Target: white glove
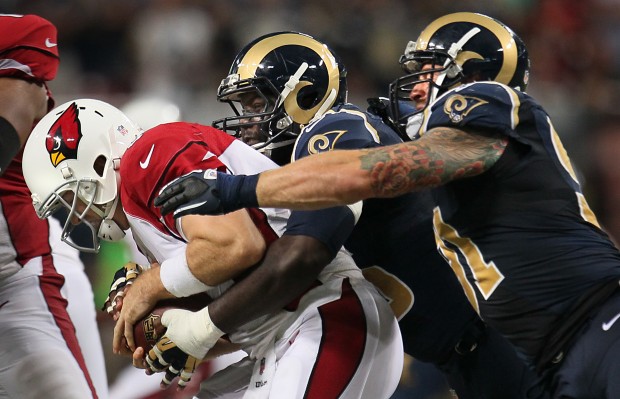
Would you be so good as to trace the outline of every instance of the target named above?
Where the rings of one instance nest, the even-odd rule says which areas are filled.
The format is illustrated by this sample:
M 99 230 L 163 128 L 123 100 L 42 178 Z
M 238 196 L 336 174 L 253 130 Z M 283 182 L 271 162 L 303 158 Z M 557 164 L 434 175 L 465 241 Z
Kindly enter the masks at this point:
M 165 335 L 180 349 L 187 354 L 199 359 L 203 359 L 207 353 L 224 333 L 211 321 L 208 306 L 197 312 L 180 309 L 173 309 L 165 311 L 162 315 L 161 320 L 162 325 L 167 327 Z

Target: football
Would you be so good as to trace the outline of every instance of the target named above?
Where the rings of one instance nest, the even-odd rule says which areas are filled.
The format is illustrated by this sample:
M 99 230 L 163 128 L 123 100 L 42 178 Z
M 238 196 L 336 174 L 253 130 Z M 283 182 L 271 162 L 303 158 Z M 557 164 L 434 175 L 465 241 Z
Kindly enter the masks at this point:
M 204 293 L 188 296 L 190 297 L 167 299 L 158 302 L 154 309 L 134 326 L 134 341 L 137 347 L 142 347 L 147 352 L 157 343 L 165 333 L 166 329 L 161 323 L 161 316 L 166 310 L 173 309 L 183 309 L 193 311 L 197 311 L 208 305 L 213 300 L 210 296 Z

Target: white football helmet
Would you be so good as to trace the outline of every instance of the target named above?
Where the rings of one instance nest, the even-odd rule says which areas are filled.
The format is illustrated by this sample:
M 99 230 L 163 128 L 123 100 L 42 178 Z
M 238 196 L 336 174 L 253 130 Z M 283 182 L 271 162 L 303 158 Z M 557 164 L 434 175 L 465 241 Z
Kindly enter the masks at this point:
M 24 148 L 23 159 L 23 171 L 26 182 L 32 194 L 32 199 L 37 215 L 43 219 L 64 207 L 70 211 L 62 233 L 62 240 L 73 247 L 86 252 L 98 252 L 101 239 L 115 241 L 124 237 L 125 233 L 112 219 L 118 202 L 118 190 L 120 182 L 117 174 L 122 156 L 128 147 L 142 134 L 143 130 L 130 120 L 120 110 L 109 104 L 95 99 L 77 99 L 61 105 L 48 113 L 34 128 Z M 92 234 L 92 246 L 82 246 L 70 241 L 69 235 L 75 226 L 71 221 L 76 219 L 90 227 Z M 86 219 L 86 214 L 90 210 L 103 219 L 98 228 Z

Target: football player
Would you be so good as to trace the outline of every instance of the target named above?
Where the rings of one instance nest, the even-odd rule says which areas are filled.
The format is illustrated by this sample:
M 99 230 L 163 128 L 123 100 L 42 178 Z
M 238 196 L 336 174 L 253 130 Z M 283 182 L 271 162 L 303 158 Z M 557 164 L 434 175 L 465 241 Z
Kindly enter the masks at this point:
M 523 397 L 522 383 L 531 373 L 506 340 L 484 324 L 470 305 L 449 265 L 436 250 L 432 222 L 432 199 L 429 193 L 408 193 L 395 199 L 371 199 L 364 201 L 361 217 L 356 224 L 353 217 L 341 221 L 339 228 L 347 233 L 340 235 L 357 263 L 391 301 L 392 308 L 400 322 L 405 351 L 419 360 L 433 363 L 443 371 L 460 398 L 496 398 Z M 347 102 L 346 72 L 343 65 L 326 45 L 307 35 L 295 32 L 278 32 L 259 37 L 243 48 L 233 62 L 229 73 L 218 89 L 218 99 L 231 105 L 235 115 L 215 122 L 215 126 L 227 130 L 282 164 L 317 153 L 339 149 L 373 148 L 402 142 L 401 137 L 377 116 L 370 114 Z M 249 317 L 267 309 L 271 301 L 294 295 L 289 287 L 302 277 L 295 275 L 296 262 L 289 262 L 290 271 L 279 261 L 273 265 L 264 261 L 262 268 L 272 271 L 273 277 L 263 271 L 247 278 L 235 289 L 244 292 L 243 301 L 234 302 L 226 295 L 211 306 L 213 319 L 231 329 L 230 320 L 241 317 L 230 311 L 233 304 Z M 271 281 L 279 281 L 282 287 L 267 296 L 260 287 L 268 285 Z M 323 220 L 316 218 L 314 224 L 318 230 L 321 224 L 337 224 L 338 220 Z M 227 309 L 224 315 L 215 312 Z M 248 295 L 254 289 L 256 297 Z
M 97 323 L 92 289 L 77 251 L 60 242 L 61 227 L 57 219 L 40 220 L 34 211 L 23 175 L 21 149 L 36 122 L 44 116 L 54 103 L 46 82 L 54 79 L 59 63 L 56 26 L 45 19 L 35 15 L 0 14 L 0 138 L 0 320 L 1 350 L 0 397 L 25 398 L 107 398 L 107 380 L 103 354 Z
M 508 27 L 494 18 L 467 12 L 446 15 L 432 22 L 406 49 L 400 61 L 407 74 L 390 85 L 396 123 L 420 138 L 411 142 L 367 150 L 335 151 L 310 157 L 257 177 L 230 177 L 221 173 L 208 180 L 199 172 L 182 180 L 200 180 L 206 189 L 198 195 L 184 194 L 184 181 L 166 191 L 158 203 L 171 199 L 165 212 L 186 201 L 195 207 L 191 210 L 181 205 L 178 214 L 188 212 L 215 213 L 254 204 L 308 209 L 352 202 L 371 197 L 392 197 L 416 190 L 434 189 L 437 205 L 432 212 L 438 248 L 454 270 L 471 303 L 484 320 L 508 338 L 527 361 L 534 364 L 556 397 L 585 398 L 620 398 L 620 326 L 618 322 L 620 253 L 599 225 L 584 196 L 572 165 L 547 113 L 525 90 L 529 77 L 529 60 L 524 42 Z M 416 109 L 413 115 L 401 115 L 398 101 L 411 101 Z
M 134 346 L 132 325 L 140 319 L 161 299 L 186 296 L 206 291 L 213 297 L 219 296 L 263 257 L 264 251 L 281 233 L 290 212 L 276 209 L 245 209 L 222 216 L 190 216 L 176 220 L 170 215 L 163 217 L 152 202 L 162 187 L 174 177 L 188 173 L 197 168 L 212 168 L 233 173 L 256 173 L 278 166 L 266 157 L 233 137 L 212 127 L 182 122 L 163 124 L 143 132 L 113 106 L 96 100 L 80 99 L 58 106 L 38 123 L 24 148 L 24 173 L 38 216 L 45 217 L 64 207 L 70 211 L 63 232 L 65 238 L 77 224 L 85 224 L 91 231 L 91 246 L 76 246 L 85 251 L 97 251 L 100 239 L 119 240 L 130 227 L 137 245 L 153 264 L 136 278 L 126 292 L 115 330 L 113 346 L 116 353 L 125 352 L 125 339 L 138 366 L 148 367 L 150 371 L 165 371 L 163 385 L 168 385 L 178 375 L 181 388 L 188 382 L 195 367 L 224 333 L 204 328 L 211 325 L 208 307 L 197 313 L 178 309 L 166 311 L 160 321 L 168 327 L 166 334 L 148 354 L 146 362 L 140 362 L 143 350 Z M 282 398 L 388 398 L 396 388 L 402 369 L 402 342 L 396 321 L 385 298 L 366 280 L 349 255 L 341 247 L 330 247 L 329 265 L 286 306 L 228 331 L 227 340 L 238 345 L 249 354 L 247 358 L 211 378 L 204 388 L 219 392 L 235 392 L 243 388 L 257 397 Z M 335 208 L 329 215 L 336 218 L 342 212 Z M 317 258 L 308 253 L 308 263 Z

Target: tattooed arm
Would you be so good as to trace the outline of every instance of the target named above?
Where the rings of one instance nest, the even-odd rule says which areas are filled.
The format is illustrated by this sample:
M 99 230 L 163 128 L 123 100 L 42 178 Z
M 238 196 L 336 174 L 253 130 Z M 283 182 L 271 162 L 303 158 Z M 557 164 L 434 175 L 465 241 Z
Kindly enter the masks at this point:
M 366 198 L 377 197 L 394 197 L 410 191 L 436 187 L 453 180 L 477 175 L 489 169 L 502 155 L 508 143 L 508 138 L 477 132 L 466 132 L 452 128 L 439 127 L 429 131 L 418 140 L 389 146 L 363 150 L 352 150 L 332 151 L 304 158 L 282 168 L 262 173 L 258 181 L 257 190 L 258 201 L 261 206 L 300 209 L 313 209 L 330 206 L 353 203 Z

